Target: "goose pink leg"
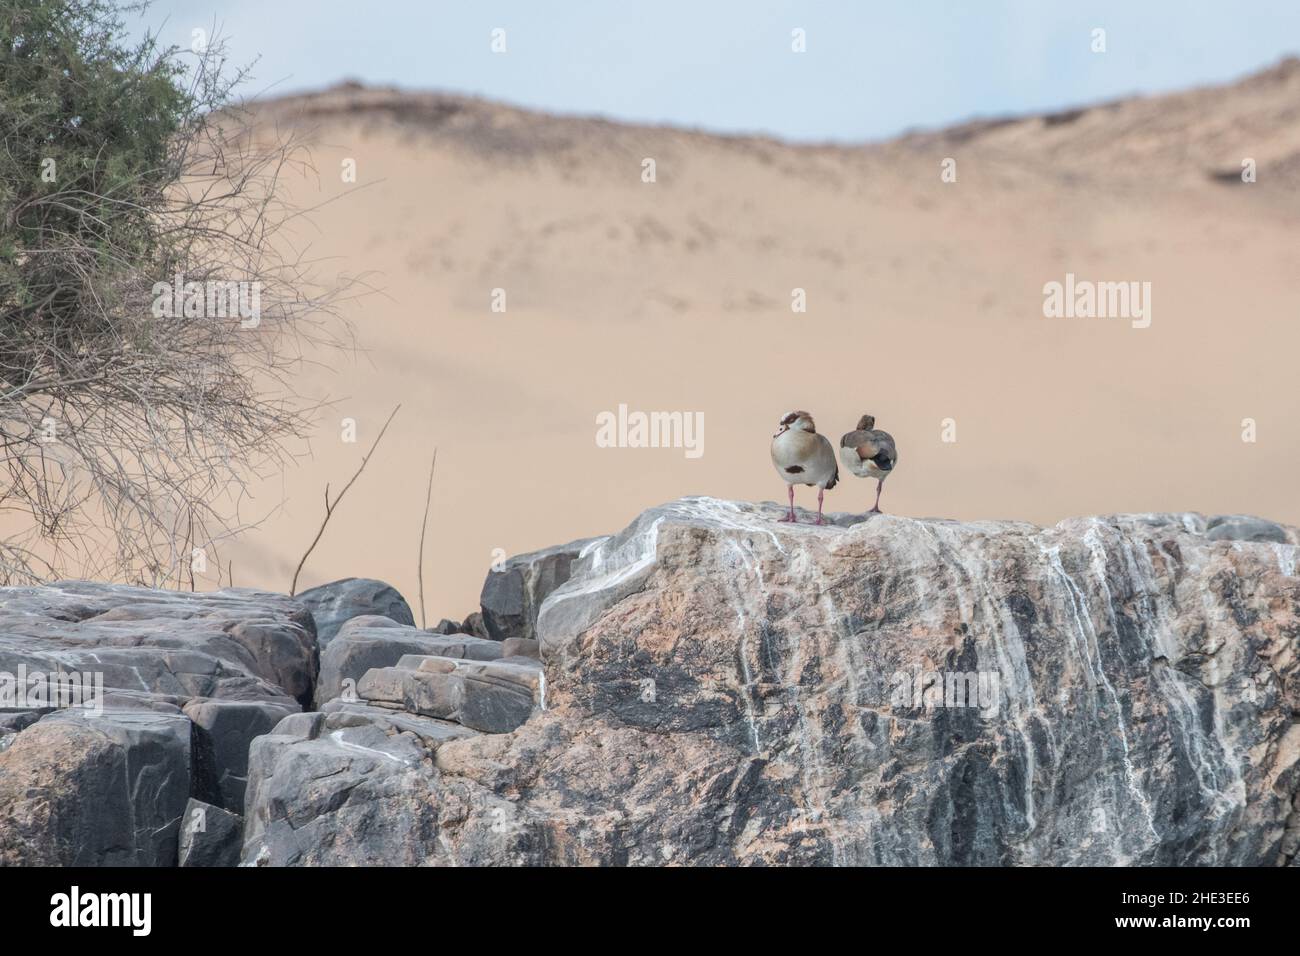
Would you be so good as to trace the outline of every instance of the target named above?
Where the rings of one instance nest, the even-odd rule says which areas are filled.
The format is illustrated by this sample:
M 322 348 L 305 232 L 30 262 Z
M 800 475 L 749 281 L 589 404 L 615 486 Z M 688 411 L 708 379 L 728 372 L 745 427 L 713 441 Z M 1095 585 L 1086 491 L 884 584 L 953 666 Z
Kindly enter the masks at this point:
M 815 524 L 820 525 L 825 524 L 822 514 L 823 506 L 824 489 L 819 487 L 818 494 L 818 514 Z
M 782 522 L 797 523 L 794 505 L 794 489 L 793 485 L 788 485 L 789 499 L 789 514 L 778 521 Z
M 883 479 L 879 479 L 878 482 L 876 499 L 873 508 L 867 513 L 882 513 L 879 507 L 879 502 L 881 493 L 883 486 Z

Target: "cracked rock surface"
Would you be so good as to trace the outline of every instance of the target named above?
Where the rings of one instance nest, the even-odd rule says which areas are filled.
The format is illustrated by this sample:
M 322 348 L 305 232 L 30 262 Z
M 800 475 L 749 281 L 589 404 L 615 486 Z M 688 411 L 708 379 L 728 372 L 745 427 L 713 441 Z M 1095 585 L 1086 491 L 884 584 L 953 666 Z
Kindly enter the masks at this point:
M 1294 865 L 1300 840 L 1300 568 L 1297 529 L 1245 515 L 1147 514 L 1070 519 L 1055 526 L 837 514 L 824 526 L 778 524 L 783 508 L 690 497 L 646 511 L 619 534 L 510 559 L 529 599 L 499 598 L 506 639 L 422 630 L 380 614 L 348 616 L 320 658 L 312 612 L 291 598 L 243 589 L 196 595 L 81 582 L 0 590 L 0 678 L 20 672 L 97 672 L 104 681 L 102 714 L 32 702 L 0 707 L 0 865 L 276 865 L 1163 864 Z
M 279 595 L 243 589 L 197 594 L 70 581 L 49 587 L 0 589 L 0 683 L 7 678 L 10 696 L 0 713 L 0 865 L 177 865 L 181 820 L 191 796 L 233 813 L 242 813 L 249 746 L 312 696 L 317 666 L 313 620 L 300 605 Z M 102 683 L 102 708 L 53 708 L 52 701 L 14 696 L 18 675 L 59 673 L 97 676 Z
M 1299 597 L 1297 530 L 1246 516 L 1151 514 L 1070 519 L 1048 529 L 1025 524 L 835 515 L 826 527 L 777 524 L 782 508 L 694 497 L 651 509 L 617 535 L 584 543 L 563 582 L 541 603 L 534 628 L 540 657 L 473 658 L 463 647 L 451 658 L 427 645 L 391 650 L 357 677 L 357 700 L 335 699 L 316 715 L 293 715 L 252 745 L 244 864 L 347 863 L 476 864 L 1285 864 L 1296 857 L 1300 748 Z M 462 723 L 469 686 L 490 698 L 482 731 Z M 397 643 L 422 637 L 388 628 Z

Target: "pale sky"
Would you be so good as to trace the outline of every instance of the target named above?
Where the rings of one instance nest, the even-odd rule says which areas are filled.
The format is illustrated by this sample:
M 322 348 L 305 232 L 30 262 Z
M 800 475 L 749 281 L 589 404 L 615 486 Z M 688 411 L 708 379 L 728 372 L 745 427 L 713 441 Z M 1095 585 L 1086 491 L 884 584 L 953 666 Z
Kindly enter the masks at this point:
M 163 41 L 189 47 L 193 29 L 219 25 L 237 64 L 261 57 L 248 91 L 290 92 L 320 88 L 348 78 L 409 88 L 465 92 L 545 110 L 731 131 L 764 132 L 790 139 L 852 141 L 884 138 L 913 127 L 936 127 L 978 116 L 1051 110 L 1136 93 L 1158 92 L 1230 80 L 1300 52 L 1300 2 L 1291 0 L 1078 0 L 655 0 L 649 3 L 578 0 L 157 0 L 141 21 L 161 30 Z M 494 55 L 489 45 L 494 28 L 504 29 L 507 53 Z M 1092 53 L 1092 30 L 1106 29 L 1106 53 Z M 791 52 L 791 31 L 806 31 L 807 52 Z

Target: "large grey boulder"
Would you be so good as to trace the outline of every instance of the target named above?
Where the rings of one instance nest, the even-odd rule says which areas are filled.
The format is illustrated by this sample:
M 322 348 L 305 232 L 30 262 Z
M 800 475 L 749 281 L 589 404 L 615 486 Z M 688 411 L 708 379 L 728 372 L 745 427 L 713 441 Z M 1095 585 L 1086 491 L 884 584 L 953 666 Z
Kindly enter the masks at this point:
M 30 672 L 59 670 L 103 674 L 103 686 L 157 695 L 224 697 L 292 696 L 300 702 L 308 702 L 318 666 L 312 615 L 300 605 L 280 595 L 245 589 L 193 594 L 84 582 L 66 582 L 43 587 L 0 588 L 0 671 L 16 673 L 20 665 Z
M 440 671 L 395 666 L 370 669 L 364 674 L 357 686 L 357 696 L 363 701 L 420 715 L 449 720 L 454 720 L 460 709 L 463 695 L 463 681 L 457 678 L 451 665 Z
M 242 819 L 240 815 L 192 798 L 187 803 L 180 830 L 179 845 L 179 867 L 233 867 L 239 864 L 242 845 Z
M 217 806 L 242 814 L 244 804 L 249 746 L 255 737 L 268 733 L 285 717 L 301 710 L 296 702 L 285 697 L 278 700 L 232 700 L 196 698 L 184 704 L 183 712 L 194 724 L 196 788 L 206 783 L 205 793 Z
M 177 863 L 179 827 L 190 789 L 190 722 L 178 712 L 169 714 L 144 710 L 106 711 L 97 716 L 80 711 L 66 710 L 52 713 L 23 730 L 0 755 L 0 865 L 83 866 L 171 866 Z
M 828 526 L 778 524 L 781 507 L 686 498 L 646 512 L 627 530 L 588 549 L 541 608 L 537 633 L 545 666 L 545 701 L 516 730 L 415 746 L 413 735 L 370 725 L 312 740 L 259 738 L 253 749 L 284 747 L 275 764 L 250 769 L 249 813 L 277 824 L 245 845 L 245 861 L 347 863 L 367 854 L 366 835 L 395 860 L 436 864 L 1269 865 L 1293 861 L 1300 841 L 1300 758 L 1294 714 L 1300 711 L 1300 583 L 1296 529 L 1281 526 L 1284 540 L 1217 539 L 1200 515 L 1098 516 L 1041 528 L 1022 523 L 837 516 Z
M 450 720 L 486 733 L 506 733 L 518 727 L 543 703 L 544 675 L 539 662 L 528 658 L 488 661 L 459 660 L 442 656 L 404 655 L 395 666 L 370 669 L 359 681 L 356 691 L 361 700 L 387 707 L 399 708 L 410 713 Z
M 20 674 L 29 690 L 47 685 L 35 675 L 59 674 L 91 692 L 86 700 L 35 700 L 13 708 L 0 719 L 0 864 L 176 865 L 180 816 L 190 796 L 234 810 L 242 810 L 249 742 L 310 700 L 318 668 L 313 618 L 301 605 L 282 596 L 243 588 L 198 594 L 69 581 L 46 587 L 0 589 L 0 696 L 14 693 Z
M 385 582 L 364 578 L 347 578 L 326 584 L 299 593 L 294 597 L 311 612 L 315 622 L 318 645 L 323 653 L 344 624 L 355 618 L 365 616 L 377 616 L 389 618 L 399 624 L 414 626 L 415 622 L 411 608 L 399 592 Z
M 539 706 L 544 704 L 544 675 L 540 663 L 530 659 L 517 658 L 513 660 L 469 664 L 458 667 L 457 674 L 463 681 L 460 706 L 456 719 L 465 726 L 488 733 L 504 733 L 512 731 L 525 722 Z
M 335 702 L 325 712 L 288 717 L 272 734 L 257 738 L 252 746 L 243 863 L 247 865 L 419 865 L 429 862 L 426 847 L 437 843 L 439 808 L 431 805 L 437 788 L 432 759 L 440 745 L 475 734 L 460 725 L 356 703 Z
M 436 655 L 488 661 L 503 656 L 500 642 L 465 634 L 444 635 L 411 627 L 404 627 L 385 617 L 365 616 L 348 621 L 322 654 L 320 676 L 316 691 L 317 708 L 345 693 L 345 681 L 352 687 L 368 670 L 395 665 L 404 655 Z
M 585 548 L 597 539 L 582 539 L 565 544 L 513 557 L 489 571 L 482 589 L 480 600 L 483 624 L 490 638 L 501 641 L 511 638 L 534 639 L 538 612 L 547 596 L 569 579 L 571 566 Z

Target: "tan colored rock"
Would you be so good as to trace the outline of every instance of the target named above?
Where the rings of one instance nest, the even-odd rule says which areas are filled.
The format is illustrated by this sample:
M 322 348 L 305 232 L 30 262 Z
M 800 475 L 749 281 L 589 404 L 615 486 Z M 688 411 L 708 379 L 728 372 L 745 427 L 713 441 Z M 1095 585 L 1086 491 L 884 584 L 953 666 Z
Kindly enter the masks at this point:
M 538 632 L 546 670 L 537 679 L 538 707 L 516 731 L 443 744 L 410 797 L 394 791 L 390 812 L 406 818 L 414 857 L 433 864 L 1264 865 L 1289 862 L 1295 852 L 1300 753 L 1293 736 L 1300 705 L 1300 538 L 1293 527 L 1262 535 L 1256 518 L 1213 523 L 1243 529 L 1242 538 L 1207 534 L 1212 522 L 1195 514 L 1102 516 L 1041 528 L 1027 524 L 834 515 L 827 527 L 777 524 L 781 506 L 686 498 L 647 512 L 624 531 L 589 549 L 540 610 Z M 458 664 L 464 683 L 522 689 L 510 660 Z M 328 829 L 312 851 L 319 862 L 342 862 L 358 848 Z M 292 821 L 299 842 L 311 808 L 284 791 L 273 813 Z M 270 862 L 292 858 L 270 841 Z

